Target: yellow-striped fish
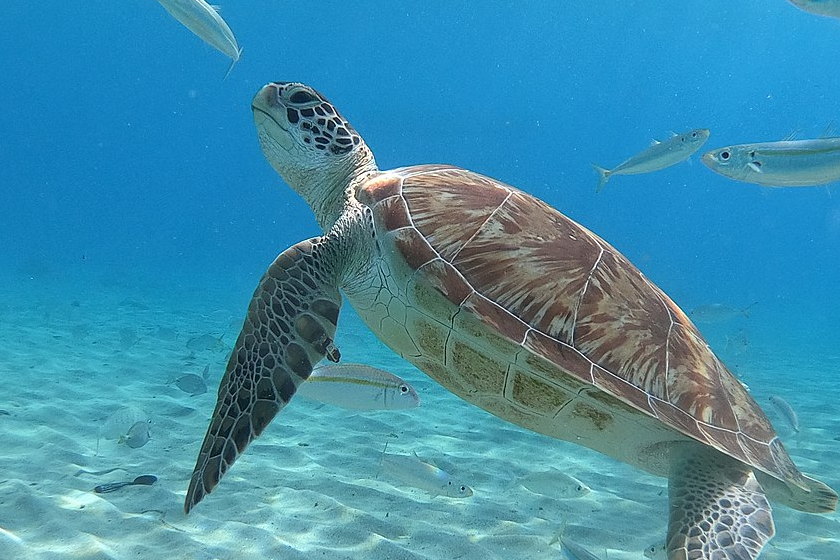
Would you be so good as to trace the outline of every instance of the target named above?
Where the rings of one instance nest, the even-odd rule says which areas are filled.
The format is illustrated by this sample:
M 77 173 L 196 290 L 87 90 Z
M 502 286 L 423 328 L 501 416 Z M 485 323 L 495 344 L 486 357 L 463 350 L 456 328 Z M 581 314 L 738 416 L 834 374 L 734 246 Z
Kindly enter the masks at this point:
M 419 407 L 420 399 L 414 388 L 400 377 L 383 370 L 362 364 L 342 363 L 322 366 L 315 369 L 307 380 L 298 387 L 297 394 L 313 400 L 349 409 L 362 410 L 392 410 Z
M 703 163 L 715 172 L 735 180 L 774 187 L 822 185 L 840 180 L 840 137 L 805 140 L 790 140 L 774 142 L 735 145 L 717 149 L 706 153 L 702 158 Z
M 231 68 L 239 60 L 242 50 L 238 45 L 236 38 L 228 25 L 221 17 L 216 9 L 202 0 L 157 0 L 167 12 L 205 42 L 232 59 Z

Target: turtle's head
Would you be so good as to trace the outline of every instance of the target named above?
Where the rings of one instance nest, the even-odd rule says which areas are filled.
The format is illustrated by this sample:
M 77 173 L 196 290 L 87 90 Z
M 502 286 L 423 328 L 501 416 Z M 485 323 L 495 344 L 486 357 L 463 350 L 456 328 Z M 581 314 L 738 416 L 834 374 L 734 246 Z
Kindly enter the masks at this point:
M 331 224 L 343 208 L 346 189 L 354 178 L 376 167 L 372 154 L 357 132 L 324 97 L 311 87 L 298 83 L 274 82 L 266 85 L 253 97 L 252 108 L 261 147 L 271 165 L 313 208 L 322 227 Z

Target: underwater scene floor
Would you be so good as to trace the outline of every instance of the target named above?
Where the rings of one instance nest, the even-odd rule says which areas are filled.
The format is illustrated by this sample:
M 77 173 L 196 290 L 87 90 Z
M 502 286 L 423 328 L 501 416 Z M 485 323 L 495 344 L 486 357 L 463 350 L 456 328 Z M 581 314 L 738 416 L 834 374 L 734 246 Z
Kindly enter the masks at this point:
M 0 558 L 81 560 L 154 558 L 227 559 L 537 559 L 576 558 L 562 543 L 574 543 L 602 560 L 641 559 L 646 548 L 664 541 L 667 519 L 667 482 L 582 448 L 521 430 L 459 400 L 381 345 L 345 304 L 336 337 L 343 361 L 370 363 L 402 377 L 415 387 L 423 401 L 419 409 L 357 412 L 295 399 L 241 457 L 216 490 L 186 517 L 183 512 L 184 493 L 215 402 L 215 392 L 250 296 L 250 289 L 193 289 L 185 284 L 142 289 L 117 281 L 72 281 L 8 278 L 0 289 L 0 435 Z M 799 468 L 840 489 L 840 408 L 835 389 L 840 357 L 822 343 L 795 345 L 788 340 L 769 340 L 734 327 L 727 335 L 713 332 L 709 339 L 771 417 Z M 808 515 L 779 505 L 774 508 L 777 532 L 761 559 L 837 560 L 840 550 L 840 514 Z M 383 474 L 380 463 L 386 444 L 388 453 L 415 454 L 473 488 L 475 494 L 461 499 L 434 495 Z M 556 471 L 582 482 L 588 493 L 539 483 Z M 133 480 L 142 474 L 158 477 L 153 485 L 132 484 L 106 494 L 92 491 L 97 485 Z M 781 397 L 798 415 L 798 433 L 768 398 Z M 148 420 L 148 430 L 139 435 L 128 432 L 139 419 Z M 751 333 L 758 333 L 762 325 L 749 323 Z

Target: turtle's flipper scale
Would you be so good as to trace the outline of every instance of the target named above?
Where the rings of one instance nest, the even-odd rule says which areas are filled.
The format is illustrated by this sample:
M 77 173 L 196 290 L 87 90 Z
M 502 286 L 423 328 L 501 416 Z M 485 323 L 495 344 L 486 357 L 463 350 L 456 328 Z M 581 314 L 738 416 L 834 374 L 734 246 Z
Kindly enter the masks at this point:
M 669 520 L 667 546 L 669 560 L 754 560 L 775 532 L 770 505 L 751 468 L 733 459 L 708 449 L 697 449 L 695 453 L 687 454 L 672 463 L 669 485 Z
M 308 378 L 314 365 L 326 355 L 336 361 L 339 353 L 332 343 L 335 332 L 341 301 L 329 255 L 329 246 L 325 238 L 314 238 L 299 243 L 280 254 L 263 277 L 251 301 L 243 327 L 234 347 L 218 391 L 217 404 L 199 453 L 186 496 L 184 508 L 187 513 L 213 489 L 250 442 L 260 434 L 275 416 L 291 399 L 300 383 Z

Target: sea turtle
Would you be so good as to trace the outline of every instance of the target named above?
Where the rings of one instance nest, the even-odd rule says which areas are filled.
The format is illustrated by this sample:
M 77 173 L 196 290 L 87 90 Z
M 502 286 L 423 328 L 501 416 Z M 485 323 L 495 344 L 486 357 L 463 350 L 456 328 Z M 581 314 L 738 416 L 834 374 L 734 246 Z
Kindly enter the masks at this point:
M 259 436 L 323 357 L 337 361 L 340 353 L 333 343 L 343 293 L 367 325 L 386 345 L 457 395 L 503 419 L 545 435 L 577 443 L 669 480 L 670 514 L 667 543 L 669 559 L 753 559 L 775 532 L 767 497 L 807 512 L 832 512 L 838 497 L 829 487 L 802 474 L 793 463 L 763 412 L 747 391 L 712 352 L 685 313 L 611 245 L 540 200 L 492 178 L 449 165 L 420 165 L 381 172 L 361 136 L 320 93 L 304 84 L 276 82 L 265 85 L 253 99 L 252 108 L 262 150 L 273 168 L 310 204 L 325 234 L 300 242 L 281 253 L 261 278 L 221 383 L 218 400 L 187 491 L 186 513 L 212 490 L 251 441 Z

